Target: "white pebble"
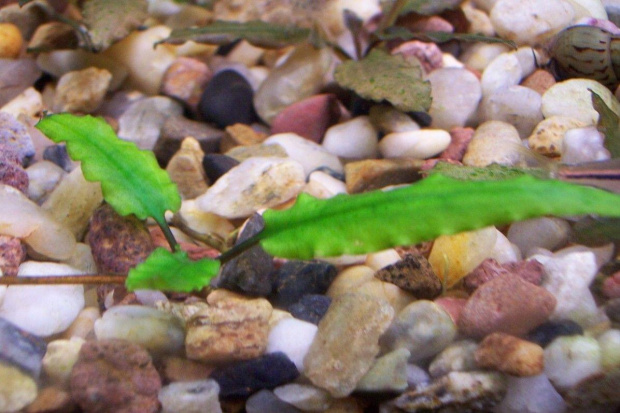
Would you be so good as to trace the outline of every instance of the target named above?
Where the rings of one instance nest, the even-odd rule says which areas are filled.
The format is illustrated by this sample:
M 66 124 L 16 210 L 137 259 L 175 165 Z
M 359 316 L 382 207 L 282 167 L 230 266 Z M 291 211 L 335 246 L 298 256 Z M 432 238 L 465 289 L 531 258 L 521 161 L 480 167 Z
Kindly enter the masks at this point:
M 610 152 L 605 148 L 604 143 L 605 137 L 593 126 L 589 127 L 570 129 L 564 134 L 564 138 L 562 142 L 562 151 L 561 162 L 569 164 L 585 162 L 606 160 L 611 158 Z
M 450 134 L 446 131 L 437 129 L 423 129 L 423 130 L 407 132 L 393 133 L 387 135 L 379 142 L 379 150 L 384 158 L 393 158 L 406 157 L 418 159 L 426 159 L 441 153 L 449 144 L 451 140 Z
M 482 74 L 481 83 L 482 93 L 484 97 L 489 96 L 495 91 L 519 84 L 523 76 L 523 71 L 517 55 L 513 53 L 502 53 L 490 62 Z
M 270 136 L 262 144 L 270 145 L 276 144 L 282 147 L 290 158 L 298 162 L 303 166 L 306 176 L 316 169 L 322 167 L 326 167 L 338 173 L 343 173 L 344 169 L 342 164 L 336 155 L 329 152 L 322 146 L 300 136 L 294 133 L 283 133 Z
M 304 188 L 303 191 L 317 198 L 323 199 L 330 198 L 338 194 L 347 193 L 346 187 L 345 183 L 335 178 L 328 174 L 321 171 L 313 171 L 308 178 L 308 182 Z
M 571 336 L 562 336 L 557 338 L 544 349 L 544 370 L 550 381 L 559 389 L 565 390 L 573 386 L 582 380 L 601 371 L 600 360 L 601 362 L 601 349 L 596 339 L 578 335 Z
M 603 368 L 608 371 L 615 368 L 620 367 L 620 330 L 616 329 L 611 329 L 597 337 L 601 350 L 601 364 Z
M 374 105 L 369 112 L 369 118 L 376 129 L 385 134 L 396 132 L 403 132 L 419 130 L 420 127 L 411 117 L 391 106 L 385 105 Z
M 376 271 L 384 267 L 395 263 L 401 260 L 400 254 L 394 249 L 389 249 L 385 250 L 372 253 L 367 255 L 365 265 L 371 268 Z
M 514 165 L 520 162 L 523 153 L 519 150 L 521 145 L 521 139 L 517 130 L 514 126 L 508 123 L 500 121 L 486 121 L 477 128 L 471 141 L 463 158 L 463 164 L 471 166 L 483 167 L 495 163 L 503 165 Z
M 329 152 L 340 157 L 357 159 L 376 158 L 377 154 L 378 136 L 377 130 L 374 127 L 367 116 L 358 116 L 348 121 L 331 126 L 326 132 L 321 145 Z
M 568 407 L 561 396 L 552 385 L 546 375 L 540 373 L 540 375 L 529 377 L 520 377 L 508 376 L 507 392 L 503 400 L 494 410 L 495 413 L 564 413 Z
M 64 339 L 56 340 L 48 343 L 46 351 L 42 361 L 43 369 L 51 384 L 55 385 L 62 388 L 68 388 L 70 378 L 72 369 L 77 360 L 81 348 L 85 341 L 83 338 L 75 337 L 68 340 Z
M 205 380 L 184 382 L 174 382 L 162 387 L 158 394 L 158 398 L 162 405 L 162 413 L 200 413 L 204 412 L 215 413 L 221 413 L 222 411 L 218 397 L 220 389 L 218 383 L 214 380 L 209 379 Z
M 476 76 L 469 70 L 456 68 L 441 68 L 433 71 L 429 74 L 428 79 L 431 84 L 432 103 L 429 112 L 432 118 L 431 127 L 448 130 L 453 127 L 460 126 L 465 126 L 475 113 L 482 95 L 480 82 Z
M 271 329 L 269 333 L 266 353 L 283 352 L 296 366 L 299 372 L 303 374 L 304 368 L 303 361 L 310 347 L 318 329 L 316 325 L 308 322 L 293 318 L 287 318 L 282 320 Z
M 496 43 L 479 43 L 475 43 L 467 48 L 459 58 L 464 62 L 466 66 L 478 71 L 483 72 L 495 58 L 501 54 L 509 51 L 510 50 L 507 45 Z
M 481 121 L 494 120 L 507 122 L 515 126 L 519 133 L 521 140 L 527 138 L 538 123 L 543 120 L 541 108 L 541 103 L 542 99 L 539 93 L 530 88 L 516 85 L 505 88 L 498 89 L 485 96 L 480 106 L 479 112 Z
M 563 219 L 554 217 L 544 217 L 516 222 L 511 225 L 507 233 L 508 240 L 518 246 L 526 258 L 529 255 L 538 248 L 543 248 L 549 250 L 554 250 L 568 242 L 571 228 L 567 221 Z
M 283 401 L 298 408 L 303 411 L 316 412 L 321 412 L 328 409 L 332 402 L 332 397 L 327 391 L 311 385 L 303 384 L 291 383 L 275 388 L 273 391 L 276 396 Z
M 61 180 L 66 173 L 61 167 L 50 161 L 42 160 L 29 166 L 26 170 L 29 179 L 28 192 L 28 197 L 33 201 L 39 203 L 43 202 Z

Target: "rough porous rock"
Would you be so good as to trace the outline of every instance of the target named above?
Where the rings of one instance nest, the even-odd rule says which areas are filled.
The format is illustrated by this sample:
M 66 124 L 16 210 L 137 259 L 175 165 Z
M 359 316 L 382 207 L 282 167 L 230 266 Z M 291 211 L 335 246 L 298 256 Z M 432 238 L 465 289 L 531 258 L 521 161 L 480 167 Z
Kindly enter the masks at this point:
M 461 161 L 474 134 L 474 129 L 469 127 L 455 127 L 450 129 L 451 142 L 448 146 L 438 157 L 441 160 Z
M 375 277 L 383 281 L 389 282 L 411 293 L 418 299 L 432 299 L 441 294 L 442 290 L 441 280 L 436 276 L 427 259 L 421 254 L 408 254 L 401 260 L 395 263 L 382 268 L 375 273 Z
M 564 134 L 569 130 L 586 126 L 585 122 L 571 117 L 563 116 L 551 116 L 538 123 L 528 138 L 529 147 L 533 150 L 546 156 L 556 157 L 561 155 L 563 146 Z
M 286 262 L 278 269 L 274 278 L 274 290 L 271 298 L 274 305 L 287 310 L 292 305 L 301 299 L 305 294 L 324 294 L 335 278 L 337 274 L 337 270 L 335 266 L 329 263 L 320 261 L 304 261 L 292 260 Z
M 535 91 L 541 95 L 552 86 L 556 83 L 554 76 L 546 70 L 538 69 L 524 79 L 521 83 L 522 86 L 527 87 Z
M 391 50 L 391 55 L 399 54 L 404 56 L 405 58 L 410 57 L 414 57 L 418 59 L 425 72 L 429 74 L 443 67 L 443 59 L 442 52 L 436 43 L 417 41 L 419 40 L 411 40 L 403 43 Z
M 4 144 L 14 148 L 17 153 L 18 160 L 20 164 L 24 164 L 35 155 L 35 148 L 31 137 L 26 127 L 10 114 L 5 112 L 0 112 L 0 144 Z
M 620 399 L 617 390 L 620 383 L 620 368 L 617 367 L 607 372 L 592 375 L 582 380 L 568 391 L 564 393 L 567 403 L 571 407 L 577 409 L 601 409 L 598 411 L 611 411 L 618 406 Z
M 253 105 L 254 92 L 252 86 L 238 71 L 232 70 L 222 70 L 214 75 L 209 81 L 204 89 L 198 105 L 199 113 L 205 121 L 213 123 L 222 128 L 238 123 L 247 124 L 251 124 L 259 120 Z
M 46 351 L 47 345 L 42 338 L 27 332 L 5 319 L 0 317 L 0 361 L 17 367 L 36 380 L 39 377 L 42 366 L 42 361 Z
M 11 186 L 21 191 L 26 194 L 28 194 L 29 180 L 29 176 L 22 166 L 16 148 L 6 143 L 0 143 L 0 183 Z
M 81 70 L 69 72 L 63 75 L 58 81 L 54 97 L 53 108 L 54 112 L 92 113 L 97 110 L 103 101 L 112 80 L 112 75 L 108 70 L 94 67 Z
M 197 59 L 182 56 L 177 58 L 166 70 L 162 79 L 161 92 L 165 95 L 179 100 L 187 105 L 192 111 L 196 112 L 198 103 L 202 92 L 205 86 L 212 76 L 211 70 L 205 63 Z
M 518 276 L 531 283 L 537 285 L 541 284 L 544 273 L 544 269 L 541 263 L 535 260 L 512 262 L 500 264 L 495 259 L 487 258 L 463 279 L 463 285 L 470 294 L 478 288 L 478 287 L 502 274 L 510 274 Z
M 526 333 L 546 321 L 554 310 L 557 302 L 554 296 L 546 290 L 511 274 L 504 274 L 497 277 L 479 287 L 468 300 L 459 317 L 459 330 L 467 336 L 481 338 L 493 332 L 502 332 L 518 336 Z
M 313 384 L 328 391 L 335 397 L 344 397 L 353 392 L 357 383 L 370 368 L 380 349 L 378 343 L 379 337 L 385 332 L 393 318 L 394 312 L 391 306 L 385 301 L 362 294 L 348 293 L 335 298 L 327 313 L 319 325 L 319 329 L 307 355 L 304 360 L 305 374 Z
M 18 238 L 5 235 L 0 235 L 0 269 L 5 276 L 13 276 L 17 275 L 19 266 L 26 258 L 26 248 Z
M 79 406 L 86 412 L 147 413 L 155 413 L 159 410 L 158 393 L 161 387 L 161 379 L 154 367 L 148 352 L 138 345 L 122 340 L 87 341 L 81 348 L 78 360 L 72 370 L 71 377 L 71 392 L 72 396 Z
M 543 350 L 541 346 L 504 333 L 492 333 L 484 338 L 476 351 L 475 356 L 477 364 L 481 367 L 488 368 L 519 377 L 540 375 L 543 370 Z

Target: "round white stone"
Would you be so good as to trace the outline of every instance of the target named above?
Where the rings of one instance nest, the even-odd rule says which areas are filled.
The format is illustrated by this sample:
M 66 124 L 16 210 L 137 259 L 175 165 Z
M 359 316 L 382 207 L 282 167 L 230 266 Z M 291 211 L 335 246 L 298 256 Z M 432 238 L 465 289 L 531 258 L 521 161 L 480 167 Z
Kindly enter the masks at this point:
M 543 248 L 549 250 L 554 250 L 568 242 L 568 238 L 570 234 L 571 228 L 567 221 L 563 219 L 554 217 L 544 217 L 516 222 L 511 225 L 507 233 L 508 240 L 518 246 L 526 258 L 529 255 L 538 248 Z
M 507 122 L 515 126 L 521 138 L 523 139 L 527 138 L 538 123 L 543 120 L 541 108 L 541 103 L 542 99 L 540 94 L 532 89 L 517 85 L 505 88 L 496 90 L 490 94 L 485 96 L 480 106 L 480 121 L 494 120 Z
M 322 145 L 327 151 L 335 155 L 345 158 L 363 159 L 370 158 L 376 158 L 377 154 L 378 136 L 377 130 L 374 127 L 367 116 L 358 116 L 348 121 L 331 126 L 326 132 L 323 140 Z
M 516 54 L 512 53 L 502 53 L 493 59 L 483 71 L 480 82 L 483 96 L 489 96 L 497 90 L 504 89 L 511 86 L 518 85 L 523 77 L 523 71 L 519 60 Z
M 564 134 L 564 138 L 562 142 L 562 151 L 561 162 L 568 164 L 595 161 L 600 161 L 610 159 L 611 155 L 604 145 L 604 136 L 598 131 L 596 127 L 592 126 L 590 127 L 570 129 Z
M 218 384 L 214 379 L 185 382 L 174 382 L 162 387 L 158 394 L 158 398 L 162 405 L 162 413 L 200 413 L 204 412 L 215 413 L 220 413 L 222 412 L 218 397 L 220 389 Z
M 287 318 L 282 320 L 271 329 L 269 333 L 266 353 L 283 352 L 296 366 L 299 372 L 303 374 L 304 368 L 303 361 L 310 347 L 318 329 L 316 325 L 308 322 L 293 318 Z
M 269 145 L 277 144 L 282 147 L 290 158 L 298 162 L 303 166 L 306 176 L 316 169 L 322 167 L 326 167 L 338 173 L 344 173 L 343 165 L 336 155 L 331 153 L 322 146 L 316 143 L 302 137 L 294 133 L 282 133 L 273 135 L 266 139 L 262 144 Z
M 557 338 L 544 349 L 544 370 L 550 381 L 559 389 L 568 389 L 589 376 L 597 373 L 601 371 L 601 349 L 596 339 L 583 336 L 576 335 L 572 336 L 562 336 Z
M 379 143 L 379 150 L 382 156 L 386 158 L 391 158 L 406 157 L 418 159 L 425 159 L 437 155 L 447 148 L 451 140 L 450 134 L 444 130 L 434 129 L 423 129 L 423 130 L 407 132 L 393 133 L 386 135 Z
M 453 127 L 460 126 L 465 126 L 475 113 L 482 95 L 480 82 L 476 76 L 470 71 L 466 69 L 452 68 L 441 68 L 433 71 L 429 74 L 428 79 L 431 84 L 432 103 L 429 112 L 432 118 L 431 127 L 448 130 Z

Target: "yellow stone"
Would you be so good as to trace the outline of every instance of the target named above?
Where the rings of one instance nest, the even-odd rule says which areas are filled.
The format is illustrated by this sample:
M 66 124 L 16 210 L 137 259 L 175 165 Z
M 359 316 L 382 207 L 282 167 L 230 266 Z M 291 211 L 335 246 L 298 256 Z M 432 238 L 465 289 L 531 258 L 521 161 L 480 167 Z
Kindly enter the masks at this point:
M 23 43 L 23 38 L 21 33 L 17 26 L 11 23 L 0 23 L 0 58 L 17 58 L 21 51 Z

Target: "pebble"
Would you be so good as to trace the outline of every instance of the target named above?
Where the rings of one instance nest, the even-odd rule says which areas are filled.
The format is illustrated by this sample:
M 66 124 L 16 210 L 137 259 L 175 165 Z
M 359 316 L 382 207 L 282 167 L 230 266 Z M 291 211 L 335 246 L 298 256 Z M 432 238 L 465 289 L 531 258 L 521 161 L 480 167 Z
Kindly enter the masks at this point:
M 160 165 L 167 165 L 172 156 L 179 150 L 183 141 L 188 137 L 192 137 L 198 141 L 203 152 L 210 154 L 217 151 L 223 138 L 227 133 L 203 122 L 194 121 L 181 116 L 170 116 L 165 119 L 158 138 L 153 148 L 153 151 Z
M 296 302 L 288 307 L 288 310 L 293 317 L 317 325 L 327 312 L 331 303 L 331 298 L 325 295 L 315 294 L 305 294 Z
M 464 165 L 483 167 L 496 163 L 502 165 L 514 165 L 518 163 L 521 157 L 521 152 L 518 151 L 521 140 L 518 130 L 511 124 L 501 121 L 486 121 L 477 127 L 475 132 L 468 146 L 462 161 Z
M 93 213 L 90 223 L 90 228 L 85 241 L 90 245 L 98 270 L 103 273 L 127 274 L 130 269 L 147 258 L 154 248 L 153 242 L 150 235 L 143 222 L 131 216 L 121 217 L 109 205 L 104 204 Z
M 13 276 L 17 275 L 19 265 L 26 260 L 26 248 L 18 238 L 4 235 L 0 235 L 0 269 L 3 275 L 9 276 Z
M 326 167 L 338 173 L 342 173 L 344 170 L 341 162 L 336 154 L 331 153 L 324 147 L 293 133 L 272 135 L 264 141 L 264 145 L 278 145 L 282 147 L 290 158 L 298 162 L 302 165 L 307 176 L 315 170 L 322 167 Z
M 237 70 L 223 70 L 216 73 L 207 84 L 203 91 L 198 105 L 198 109 L 201 116 L 206 122 L 211 122 L 221 128 L 239 123 L 246 124 L 251 124 L 259 120 L 254 108 L 253 102 L 254 92 L 251 84 Z
M 59 79 L 57 84 L 52 108 L 56 112 L 91 113 L 96 111 L 102 103 L 105 96 L 108 90 L 112 79 L 112 75 L 108 70 L 92 67 L 78 71 L 72 71 L 65 74 Z
M 62 389 L 67 389 L 69 385 L 72 369 L 76 362 L 81 348 L 85 341 L 84 339 L 76 337 L 69 340 L 63 339 L 54 340 L 48 343 L 46 352 L 42 360 L 42 366 L 49 384 Z
M 54 386 L 50 386 L 40 389 L 35 400 L 25 408 L 24 413 L 38 413 L 61 412 L 66 412 L 75 411 L 77 407 L 75 403 L 71 398 L 69 392 Z
M 121 340 L 85 341 L 80 351 L 78 359 L 71 372 L 71 395 L 78 405 L 85 411 L 110 412 L 132 412 L 155 413 L 160 409 L 157 395 L 161 387 L 161 379 L 152 363 L 151 357 L 146 350 L 136 344 Z
M 416 40 L 404 42 L 391 50 L 392 55 L 400 54 L 406 59 L 412 57 L 416 58 L 421 65 L 425 73 L 429 74 L 443 67 L 443 58 L 441 50 L 437 44 L 429 42 L 424 42 Z M 409 27 L 410 30 L 419 31 L 433 31 L 433 30 L 418 28 Z
M 180 195 L 182 199 L 193 199 L 203 194 L 208 188 L 207 177 L 202 165 L 204 154 L 198 141 L 191 137 L 184 139 L 179 150 L 172 157 L 168 163 L 166 169 L 173 183 L 176 184 Z
M 45 148 L 42 155 L 43 160 L 46 160 L 52 162 L 60 167 L 67 172 L 71 172 L 78 164 L 69 157 L 65 144 L 58 144 L 56 145 L 51 145 Z
M 328 173 L 319 170 L 315 170 L 308 176 L 307 183 L 302 191 L 320 199 L 327 199 L 339 194 L 347 193 L 346 186 L 344 182 Z
M 300 413 L 301 411 L 278 397 L 270 390 L 263 389 L 255 393 L 246 400 L 245 407 L 246 413 Z
M 521 83 L 522 86 L 527 87 L 533 90 L 542 95 L 551 87 L 556 83 L 554 76 L 546 70 L 540 69 L 536 69 L 533 73 L 523 79 Z
M 495 43 L 486 43 L 478 42 L 471 45 L 466 49 L 465 49 L 459 59 L 468 67 L 479 72 L 484 72 L 485 68 L 499 55 L 510 51 L 507 45 Z
M 580 408 L 584 411 L 593 411 L 603 413 L 611 411 L 610 409 L 616 408 L 620 402 L 617 390 L 620 377 L 620 369 L 616 368 L 610 371 L 599 374 L 593 374 L 580 382 L 565 393 L 565 397 L 568 405 L 578 410 Z
M 305 261 L 291 260 L 283 264 L 276 272 L 271 300 L 274 305 L 283 309 L 289 310 L 289 307 L 296 303 L 306 294 L 325 294 L 333 281 L 337 275 L 337 270 L 335 266 L 327 262 L 315 261 Z
M 81 310 L 75 320 L 63 334 L 63 338 L 69 339 L 75 337 L 85 339 L 93 332 L 94 326 L 94 322 L 101 317 L 100 311 L 98 307 L 88 306 Z
M 379 337 L 385 332 L 392 320 L 394 312 L 390 305 L 384 300 L 358 293 L 347 293 L 335 298 L 327 313 L 319 325 L 319 329 L 307 355 L 304 359 L 305 375 L 315 385 L 326 390 L 334 397 L 345 397 L 353 392 L 357 383 L 370 368 L 380 349 L 378 343 Z
M 213 75 L 206 63 L 194 58 L 181 56 L 176 58 L 168 67 L 165 72 L 162 79 L 161 90 L 162 94 L 178 100 L 182 102 L 195 113 L 198 106 L 202 92 Z
M 8 113 L 17 118 L 23 115 L 27 117 L 34 118 L 44 110 L 44 106 L 41 93 L 40 93 L 33 87 L 29 87 L 6 104 L 0 108 L 0 111 Z
M 462 127 L 469 123 L 475 114 L 482 96 L 482 92 L 480 80 L 468 69 L 460 68 L 441 68 L 431 72 L 428 77 L 432 87 L 431 91 L 432 103 L 429 112 L 432 118 L 432 122 L 430 126 L 437 129 L 449 130 L 454 127 Z
M 347 192 L 351 194 L 364 192 L 382 188 L 388 186 L 414 182 L 420 179 L 420 172 L 424 162 L 418 159 L 402 158 L 394 158 L 390 159 L 374 159 L 350 162 L 345 165 L 345 177 Z
M 288 106 L 278 113 L 273 120 L 271 124 L 271 134 L 290 133 L 294 133 L 304 138 L 317 143 L 321 143 L 325 134 L 329 127 L 337 123 L 341 116 L 341 112 L 338 99 L 335 94 L 319 94 L 303 99 Z
M 404 348 L 398 348 L 376 359 L 374 363 L 368 371 L 358 382 L 356 386 L 356 391 L 375 392 L 400 392 L 408 389 L 407 374 L 407 361 L 410 356 L 410 352 Z
M 226 154 L 239 146 L 244 147 L 248 147 L 257 146 L 262 143 L 268 136 L 268 130 L 262 125 L 257 124 L 249 125 L 238 123 L 225 128 L 226 133 L 220 144 L 220 152 Z
M 205 380 L 171 383 L 162 387 L 159 391 L 158 398 L 162 408 L 162 413 L 199 413 L 203 412 L 216 413 L 221 413 L 222 411 L 218 398 L 219 386 L 216 381 L 210 379 Z
M 26 127 L 10 114 L 0 111 L 0 144 L 7 145 L 14 148 L 17 152 L 18 162 L 23 165 L 27 164 L 31 158 L 35 155 L 35 148 L 31 137 Z
M 560 0 L 548 1 L 543 5 L 535 0 L 498 0 L 490 11 L 490 17 L 493 27 L 499 36 L 505 39 L 512 40 L 519 45 L 529 45 L 534 46 L 540 44 L 552 34 L 568 26 L 575 16 L 573 8 L 570 3 Z
M 304 359 L 317 332 L 317 326 L 308 322 L 294 318 L 284 318 L 276 323 L 269 332 L 266 353 L 283 353 L 293 362 L 300 373 L 304 373 Z
M 159 360 L 160 366 L 159 370 L 163 381 L 167 383 L 178 382 L 202 381 L 208 379 L 214 367 L 203 363 L 194 361 L 180 356 L 166 356 Z
M 620 271 L 611 275 L 604 280 L 601 289 L 603 295 L 609 298 L 620 298 Z
M 161 96 L 143 98 L 135 102 L 119 117 L 118 122 L 119 126 L 118 133 L 119 138 L 135 143 L 140 149 L 153 150 L 156 143 L 160 137 L 163 126 L 167 118 L 181 115 L 183 111 L 182 106 L 177 102 L 169 98 Z
M 13 147 L 6 144 L 0 144 L 0 183 L 11 186 L 21 191 L 22 193 L 27 194 L 29 183 L 29 176 L 19 162 L 17 152 Z
M 461 313 L 458 323 L 460 332 L 470 337 L 481 338 L 493 332 L 502 332 L 518 336 L 523 335 L 547 320 L 556 306 L 557 299 L 546 290 L 511 274 L 503 274 L 482 285 L 471 295 Z
M 545 373 L 549 379 L 558 390 L 566 390 L 577 384 L 582 380 L 601 371 L 601 349 L 599 344 L 596 339 L 582 336 L 565 336 L 557 338 L 544 349 L 544 369 Z
M 500 264 L 494 259 L 486 259 L 463 279 L 463 286 L 469 293 L 473 293 L 478 287 L 502 274 L 508 274 L 520 277 L 529 282 L 536 285 L 541 285 L 544 274 L 544 270 L 542 264 L 535 260 L 512 262 Z
M 568 242 L 571 229 L 570 225 L 566 220 L 555 217 L 542 217 L 517 222 L 513 223 L 509 228 L 506 235 L 509 241 L 517 246 L 525 257 L 532 255 L 539 247 L 551 251 L 555 250 L 564 245 Z
M 516 377 L 535 376 L 543 373 L 543 348 L 536 344 L 505 333 L 492 333 L 483 339 L 475 353 L 475 358 L 476 362 L 480 367 L 493 369 Z
M 611 298 L 605 305 L 605 312 L 608 317 L 612 320 L 616 322 L 620 322 L 620 298 Z
M 478 367 L 475 357 L 475 354 L 479 344 L 472 340 L 464 339 L 453 342 L 436 356 L 429 365 L 428 370 L 431 377 L 436 378 L 443 376 L 455 371 L 475 371 Z
M 42 361 L 46 352 L 47 345 L 43 338 L 28 332 L 4 318 L 0 317 L 0 362 L 6 369 L 10 365 L 14 366 L 33 379 L 38 380 L 42 366 Z
M 40 77 L 42 73 L 33 59 L 0 59 L 0 79 L 6 83 L 6 87 L 0 94 L 0 101 L 1 111 L 5 111 L 6 105 L 11 101 L 27 90 L 31 88 L 35 81 Z
M 604 370 L 607 371 L 620 367 L 620 330 L 616 329 L 610 329 L 597 337 L 601 350 L 601 365 Z
M 34 401 L 38 393 L 36 380 L 32 377 L 15 366 L 4 362 L 0 360 L 0 380 L 3 384 L 0 387 L 0 412 L 5 413 L 19 412 L 22 409 Z
M 0 58 L 5 59 L 13 59 L 18 57 L 21 52 L 22 46 L 24 42 L 22 35 L 18 27 L 11 23 L 0 23 Z
M 540 413 L 563 413 L 567 410 L 567 405 L 560 394 L 556 391 L 545 374 L 539 374 L 539 375 L 527 377 L 508 377 L 507 382 L 507 392 L 500 404 L 496 406 L 494 411 L 498 413 L 517 413 L 521 412 Z
M 359 116 L 350 120 L 331 126 L 326 132 L 322 144 L 323 147 L 329 152 L 340 157 L 350 159 L 359 159 L 376 158 L 378 153 L 378 133 L 367 116 Z
M 433 301 L 442 308 L 448 313 L 455 324 L 458 325 L 459 319 L 463 309 L 466 305 L 467 299 L 451 296 L 445 296 L 437 298 Z
M 213 183 L 217 181 L 220 177 L 239 164 L 241 162 L 230 156 L 214 153 L 207 153 L 204 157 L 202 163 L 207 176 L 210 182 Z
M 466 411 L 477 410 L 488 411 L 500 401 L 506 392 L 506 379 L 501 373 L 473 371 L 475 372 L 452 372 L 434 381 L 429 385 L 407 391 L 396 398 L 393 402 L 398 408 L 411 413 L 426 409 L 435 409 L 442 408 L 457 411 Z
M 435 274 L 428 261 L 422 254 L 417 253 L 415 254 L 408 254 L 401 260 L 395 263 L 382 268 L 375 273 L 375 277 L 379 279 L 396 285 L 400 288 L 411 293 L 418 299 L 433 299 L 440 295 L 442 291 L 442 286 L 441 281 Z
M 29 185 L 28 184 L 27 195 L 31 200 L 37 203 L 41 204 L 62 179 L 66 172 L 62 168 L 50 161 L 40 161 L 31 165 L 25 170 L 28 175 Z
M 262 298 L 250 299 L 229 292 L 226 297 L 199 310 L 187 320 L 186 325 L 185 349 L 188 358 L 205 362 L 225 362 L 252 359 L 261 355 L 266 351 L 269 331 L 268 324 L 272 311 L 272 306 L 268 301 Z
M 481 102 L 478 114 L 481 121 L 491 120 L 498 121 L 503 121 L 511 124 L 516 127 L 521 139 L 525 139 L 531 134 L 535 127 L 543 118 L 541 107 L 542 98 L 540 94 L 533 90 L 523 86 L 515 85 L 504 88 L 498 89 L 485 96 Z
M 379 143 L 379 151 L 384 158 L 394 158 L 407 157 L 417 159 L 426 159 L 439 154 L 447 148 L 451 139 L 449 133 L 443 130 L 437 129 L 422 129 L 417 131 L 401 132 L 391 133 L 383 137 Z
M 420 129 L 420 126 L 408 115 L 398 110 L 390 105 L 375 105 L 370 108 L 368 116 L 373 125 L 379 132 L 384 134 L 415 131 Z
M 147 350 L 154 356 L 160 356 L 166 354 L 177 354 L 182 352 L 184 346 L 185 330 L 180 320 L 176 317 L 156 309 L 145 306 L 131 305 L 117 305 L 107 310 L 100 319 L 96 320 L 94 324 L 95 334 L 98 340 L 115 339 L 122 339 L 139 345 Z
M 507 89 L 512 86 L 519 84 L 523 76 L 523 69 L 516 53 L 501 53 L 488 63 L 483 72 L 480 81 L 481 90 L 483 96 L 488 98 L 496 92 L 500 92 Z
M 607 160 L 611 158 L 610 152 L 604 145 L 605 137 L 593 126 L 588 127 L 572 129 L 566 132 L 562 144 L 562 149 L 561 162 L 567 164 L 575 164 L 583 162 L 591 162 Z
M 311 411 L 309 412 L 323 411 L 327 410 L 334 401 L 328 392 L 312 385 L 305 384 L 289 383 L 275 388 L 273 392 L 279 399 L 290 405 L 294 406 L 302 411 Z
M 61 332 L 67 329 L 75 319 L 80 311 L 84 306 L 84 289 L 83 285 L 42 286 L 9 286 L 6 290 L 0 309 L 0 316 L 26 331 L 43 337 L 47 337 Z M 18 276 L 45 276 L 78 275 L 82 273 L 68 265 L 50 262 L 40 262 L 28 261 L 20 265 Z
M 250 158 L 259 157 L 269 157 L 286 158 L 288 154 L 280 144 L 267 145 L 261 144 L 259 144 L 236 146 L 225 152 L 225 156 L 229 156 L 238 161 L 241 162 Z
M 299 193 L 305 183 L 305 173 L 302 165 L 294 160 L 262 157 L 256 157 L 247 159 L 224 175 L 209 188 L 206 193 L 196 199 L 198 207 L 206 212 L 211 212 L 227 218 L 240 218 L 245 217 L 262 208 L 269 208 L 290 200 Z
M 220 397 L 246 397 L 262 389 L 270 389 L 290 382 L 296 379 L 300 375 L 294 364 L 283 352 L 270 353 L 244 361 L 240 361 L 219 367 L 212 373 L 211 378 L 219 384 L 220 388 Z

